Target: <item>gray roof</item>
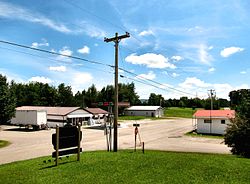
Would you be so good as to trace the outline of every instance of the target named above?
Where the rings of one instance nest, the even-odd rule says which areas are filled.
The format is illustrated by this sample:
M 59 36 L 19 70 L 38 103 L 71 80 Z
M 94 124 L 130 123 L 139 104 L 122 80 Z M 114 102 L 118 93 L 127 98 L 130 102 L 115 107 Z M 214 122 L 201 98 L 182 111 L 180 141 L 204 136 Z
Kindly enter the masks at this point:
M 154 111 L 159 109 L 163 109 L 162 108 L 161 106 L 132 106 L 128 108 L 125 109 L 128 110 L 133 111 L 131 110 L 138 111 L 148 111 L 146 110 L 150 111 Z
M 48 115 L 58 115 L 65 116 L 72 112 L 77 110 L 81 108 L 79 107 L 53 107 L 37 106 L 20 106 L 22 107 L 17 107 L 16 110 L 35 110 L 39 111 L 43 110 L 46 111 Z

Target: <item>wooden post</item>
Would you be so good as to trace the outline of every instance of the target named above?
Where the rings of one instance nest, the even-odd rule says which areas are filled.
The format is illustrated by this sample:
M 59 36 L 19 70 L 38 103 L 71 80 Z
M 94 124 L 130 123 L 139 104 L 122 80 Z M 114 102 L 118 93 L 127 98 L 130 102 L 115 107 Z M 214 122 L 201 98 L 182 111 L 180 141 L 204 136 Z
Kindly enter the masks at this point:
M 80 161 L 80 154 L 81 140 L 81 127 L 79 122 L 78 124 L 78 148 L 77 161 Z
M 59 154 L 59 127 L 60 126 L 56 125 L 56 166 L 58 166 Z
M 144 155 L 144 142 L 142 142 L 142 151 Z
M 136 125 L 135 130 L 135 146 L 134 150 L 136 153 L 136 145 L 137 135 L 137 130 L 138 132 L 137 127 Z

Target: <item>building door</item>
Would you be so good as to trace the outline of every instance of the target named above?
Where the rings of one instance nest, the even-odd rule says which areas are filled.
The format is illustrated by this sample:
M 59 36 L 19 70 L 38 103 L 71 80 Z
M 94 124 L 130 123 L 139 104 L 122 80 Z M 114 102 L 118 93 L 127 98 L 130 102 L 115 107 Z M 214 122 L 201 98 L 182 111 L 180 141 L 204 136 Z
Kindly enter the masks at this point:
M 154 113 L 152 111 L 151 116 L 152 117 L 154 117 Z

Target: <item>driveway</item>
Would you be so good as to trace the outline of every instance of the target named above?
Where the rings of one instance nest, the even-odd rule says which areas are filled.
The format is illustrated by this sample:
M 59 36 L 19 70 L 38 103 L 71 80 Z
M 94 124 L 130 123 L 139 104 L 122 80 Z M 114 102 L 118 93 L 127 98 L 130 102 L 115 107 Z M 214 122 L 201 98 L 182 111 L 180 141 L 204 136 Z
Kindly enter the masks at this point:
M 145 150 L 149 149 L 158 150 L 174 151 L 193 152 L 216 153 L 224 153 L 229 154 L 230 152 L 228 147 L 223 144 L 221 139 L 213 139 L 196 137 L 184 136 L 185 133 L 193 129 L 191 119 L 183 119 L 179 118 L 177 119 L 155 120 L 148 120 L 136 121 L 140 124 L 139 131 L 141 139 L 145 144 Z M 55 129 L 38 131 L 28 131 L 11 126 L 1 126 L 0 133 L 0 140 L 9 140 L 12 144 L 4 148 L 0 148 L 0 164 L 7 163 L 20 160 L 24 160 L 49 155 L 54 151 L 52 146 L 51 139 L 52 135 L 55 131 Z M 96 128 L 82 128 L 83 133 L 82 146 L 84 151 L 99 150 L 106 150 L 106 138 L 103 130 Z M 134 121 L 121 123 L 122 127 L 117 130 L 119 134 L 118 139 L 119 144 L 118 149 L 130 149 L 134 148 L 134 129 L 133 125 Z M 138 141 L 138 147 L 139 145 L 139 139 Z

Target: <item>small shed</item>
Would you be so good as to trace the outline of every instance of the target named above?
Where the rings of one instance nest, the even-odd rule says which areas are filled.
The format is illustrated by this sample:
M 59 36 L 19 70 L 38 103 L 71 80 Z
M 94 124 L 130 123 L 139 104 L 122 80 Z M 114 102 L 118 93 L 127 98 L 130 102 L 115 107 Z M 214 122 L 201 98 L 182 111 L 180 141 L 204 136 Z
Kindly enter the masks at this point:
M 106 122 L 107 118 L 109 114 L 110 113 L 100 108 L 84 108 L 84 110 L 93 115 L 92 118 L 94 122 L 95 125 L 96 123 L 99 124 Z
M 225 132 L 227 126 L 230 122 L 230 119 L 235 117 L 235 111 L 233 110 L 197 110 L 194 114 L 193 116 L 195 119 L 196 124 L 197 128 L 197 133 L 214 134 L 218 134 L 222 135 L 226 133 Z
M 58 126 L 63 126 L 68 123 L 72 123 L 70 124 L 75 125 L 78 123 L 81 123 L 85 121 L 86 121 L 93 116 L 93 115 L 84 110 L 79 107 L 54 107 L 36 106 L 24 106 L 16 108 L 16 110 L 29 110 L 46 111 L 47 115 L 47 123 L 48 127 L 54 127 L 58 124 L 60 125 Z
M 126 114 L 124 115 L 133 116 L 139 116 L 156 117 L 162 117 L 163 115 L 163 108 L 160 106 L 132 106 L 130 107 L 125 109 L 124 113 Z

